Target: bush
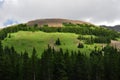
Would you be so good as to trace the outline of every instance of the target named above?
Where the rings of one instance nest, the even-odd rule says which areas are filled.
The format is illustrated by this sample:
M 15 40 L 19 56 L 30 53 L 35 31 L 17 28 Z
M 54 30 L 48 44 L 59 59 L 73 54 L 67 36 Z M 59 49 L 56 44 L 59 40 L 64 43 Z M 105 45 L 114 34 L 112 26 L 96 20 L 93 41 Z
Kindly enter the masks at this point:
M 84 45 L 81 43 L 79 43 L 78 46 L 78 48 L 84 48 Z
M 55 43 L 57 45 L 61 45 L 60 39 L 58 38 Z

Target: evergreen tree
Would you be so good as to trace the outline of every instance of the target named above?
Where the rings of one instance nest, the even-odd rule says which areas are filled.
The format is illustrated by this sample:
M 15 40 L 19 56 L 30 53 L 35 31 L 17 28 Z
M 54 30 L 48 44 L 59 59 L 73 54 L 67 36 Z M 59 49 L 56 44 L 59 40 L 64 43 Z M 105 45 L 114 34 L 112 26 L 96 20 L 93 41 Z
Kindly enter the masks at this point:
M 67 73 L 65 69 L 66 69 L 65 62 L 64 57 L 63 59 L 63 54 L 59 52 L 58 51 L 55 55 L 54 59 L 53 63 L 54 61 L 53 67 L 54 65 L 53 70 L 53 80 L 68 80 L 68 78 Z M 62 51 L 61 49 L 60 51 Z
M 58 38 L 55 43 L 57 45 L 61 45 L 60 39 Z
M 33 80 L 36 80 L 36 65 L 37 59 L 36 61 L 37 57 L 37 53 L 35 48 L 33 48 L 32 57 L 32 72 Z
M 3 47 L 1 41 L 0 42 L 0 57 L 3 53 Z
M 54 57 L 53 56 L 55 53 L 53 48 L 53 51 L 49 45 L 48 44 L 48 49 L 44 51 L 43 55 L 42 53 L 41 62 L 41 78 L 39 79 L 44 80 L 52 80 L 53 78 L 53 59 Z M 53 52 L 54 54 L 52 54 Z
M 85 46 L 81 43 L 79 43 L 77 47 L 79 48 L 83 48 Z
M 11 38 L 11 34 L 10 35 L 9 33 L 8 38 Z
M 33 80 L 33 76 L 31 75 L 33 75 L 31 69 L 32 64 L 31 66 L 30 61 L 30 60 L 28 56 L 28 53 L 25 51 L 23 55 L 23 62 L 22 66 L 23 64 L 22 69 L 22 75 L 23 73 L 22 77 L 23 75 L 22 80 Z
M 38 28 L 38 24 L 34 24 L 35 29 L 37 26 Z

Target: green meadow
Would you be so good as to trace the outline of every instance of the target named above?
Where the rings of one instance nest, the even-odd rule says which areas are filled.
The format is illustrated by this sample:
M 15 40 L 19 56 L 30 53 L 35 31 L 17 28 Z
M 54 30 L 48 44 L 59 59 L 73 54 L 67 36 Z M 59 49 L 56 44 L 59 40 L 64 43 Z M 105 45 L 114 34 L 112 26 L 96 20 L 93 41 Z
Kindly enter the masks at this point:
M 88 54 L 92 51 L 90 50 L 93 50 L 95 46 L 99 46 L 97 47 L 100 48 L 102 47 L 102 44 L 95 44 L 95 43 L 90 45 L 86 44 L 84 44 L 84 48 L 77 48 L 78 44 L 80 43 L 84 43 L 84 41 L 80 40 L 77 39 L 79 35 L 78 35 L 74 33 L 62 33 L 56 32 L 52 33 L 48 33 L 40 31 L 34 31 L 36 32 L 28 31 L 19 31 L 19 32 L 7 34 L 9 35 L 2 41 L 3 45 L 3 46 L 7 46 L 9 47 L 13 46 L 17 52 L 21 53 L 22 51 L 22 54 L 25 50 L 29 53 L 31 53 L 28 55 L 31 55 L 33 48 L 34 47 L 37 51 L 38 56 L 40 57 L 42 53 L 48 46 L 48 44 L 52 47 L 56 48 L 54 49 L 56 50 L 60 50 L 58 49 L 62 48 L 64 52 L 65 51 L 68 49 L 70 51 L 76 51 L 80 50 L 81 52 L 88 53 L 85 55 L 90 55 Z M 55 45 L 55 41 L 59 38 L 60 39 L 61 45 L 59 46 Z M 85 35 L 83 36 L 89 37 L 89 35 Z

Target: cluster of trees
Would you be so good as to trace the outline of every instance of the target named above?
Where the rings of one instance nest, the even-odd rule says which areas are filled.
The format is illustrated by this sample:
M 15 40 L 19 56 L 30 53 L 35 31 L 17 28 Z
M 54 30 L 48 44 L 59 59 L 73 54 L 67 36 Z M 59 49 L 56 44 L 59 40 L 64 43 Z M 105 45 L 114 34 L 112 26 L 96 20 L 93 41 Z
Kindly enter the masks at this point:
M 46 32 L 67 32 L 79 34 L 84 35 L 94 35 L 98 37 L 99 38 L 95 38 L 94 41 L 94 42 L 99 43 L 111 43 L 109 42 L 113 39 L 114 40 L 117 38 L 115 37 L 119 37 L 119 33 L 113 30 L 108 29 L 100 27 L 97 27 L 93 25 L 85 24 L 75 24 L 77 25 L 70 23 L 63 23 L 64 27 L 57 27 L 59 28 L 53 27 L 47 27 L 49 26 L 45 27 L 40 27 L 40 30 Z
M 15 51 L 14 47 L 8 48 L 10 47 L 5 46 L 7 47 L 3 48 L 0 41 L 0 79 L 3 80 L 36 80 L 35 77 L 36 79 L 36 74 L 35 72 L 37 63 L 36 65 L 36 62 L 40 59 L 38 58 L 37 57 L 37 56 L 35 48 L 33 48 L 33 51 L 31 56 L 30 58 L 28 54 L 25 50 L 25 52 L 20 54 Z M 39 66 L 39 63 L 38 64 Z
M 36 23 L 34 26 L 28 26 L 25 24 L 21 24 L 14 26 L 5 28 L 0 31 L 0 39 L 2 40 L 6 37 L 8 33 L 13 33 L 21 30 L 26 31 L 37 31 L 41 30 L 39 31 L 50 32 L 67 32 L 79 34 L 86 35 L 93 35 L 103 37 L 111 40 L 112 39 L 116 39 L 114 38 L 119 37 L 119 33 L 115 31 L 104 28 L 98 27 L 93 26 L 95 25 L 81 24 L 76 24 L 76 25 L 71 23 L 67 24 L 69 23 L 63 23 L 64 27 L 48 27 L 48 25 L 44 25 L 43 27 L 39 27 Z M 70 27 L 67 27 L 68 26 Z
M 77 26 L 77 24 L 73 24 L 69 22 L 70 23 L 63 23 L 63 26 L 67 26 L 68 27 L 73 26 Z
M 42 54 L 41 58 L 37 57 L 37 53 L 34 47 L 33 50 L 33 51 L 31 56 L 28 56 L 28 52 L 26 51 L 23 53 L 19 54 L 15 51 L 13 47 L 9 48 L 7 47 L 3 48 L 0 42 L 0 79 L 3 80 L 120 80 L 120 52 L 116 49 L 112 47 L 108 46 L 105 47 L 101 50 L 97 49 L 97 47 L 91 52 L 89 57 L 84 54 L 86 53 L 81 53 L 80 51 L 76 52 L 69 52 L 67 49 L 64 53 L 62 49 L 61 49 L 58 51 L 57 51 L 49 46 L 48 45 L 48 49 L 44 50 L 43 54 Z
M 61 48 L 60 51 L 56 51 L 53 49 L 52 49 L 49 47 L 47 51 L 45 51 L 42 57 L 44 59 L 46 58 L 46 63 L 43 64 L 47 64 L 45 68 L 46 72 L 43 71 L 43 72 L 46 77 L 46 75 L 49 77 L 45 78 L 43 76 L 43 80 L 47 79 L 48 80 L 119 80 L 120 78 L 120 71 L 119 73 L 120 65 L 120 52 L 116 49 L 112 47 L 108 46 L 101 50 L 97 50 L 97 48 L 91 52 L 90 57 L 87 57 L 80 52 L 81 51 L 75 52 L 71 52 L 67 51 L 64 53 Z M 46 69 L 47 66 L 47 71 Z M 45 57 L 47 56 L 47 58 Z
M 20 24 L 18 25 L 4 28 L 0 30 L 0 40 L 4 40 L 4 38 L 6 38 L 8 34 L 8 33 L 12 33 L 20 31 L 38 31 L 39 30 L 37 26 L 36 25 L 33 27 L 29 27 L 25 24 Z
M 84 40 L 85 42 L 85 43 L 89 44 L 98 43 L 111 43 L 111 38 L 102 36 L 98 36 L 94 37 L 93 36 L 87 37 L 83 37 L 85 36 L 82 35 L 78 36 L 79 41 L 80 40 Z
M 111 43 L 111 39 L 109 37 L 105 37 L 101 36 L 93 39 L 94 41 L 94 43 Z

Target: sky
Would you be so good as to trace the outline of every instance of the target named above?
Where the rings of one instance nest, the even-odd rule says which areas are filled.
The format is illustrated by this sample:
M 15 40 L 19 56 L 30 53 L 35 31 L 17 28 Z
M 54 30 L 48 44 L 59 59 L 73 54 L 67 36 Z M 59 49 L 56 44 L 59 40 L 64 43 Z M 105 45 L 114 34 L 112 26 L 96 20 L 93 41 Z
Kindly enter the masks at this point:
M 4 27 L 9 25 L 23 23 L 27 22 L 31 20 L 39 19 L 54 18 L 62 18 L 67 19 L 80 20 L 90 22 L 97 25 L 119 25 L 120 23 L 120 0 L 0 0 L 0 27 Z

